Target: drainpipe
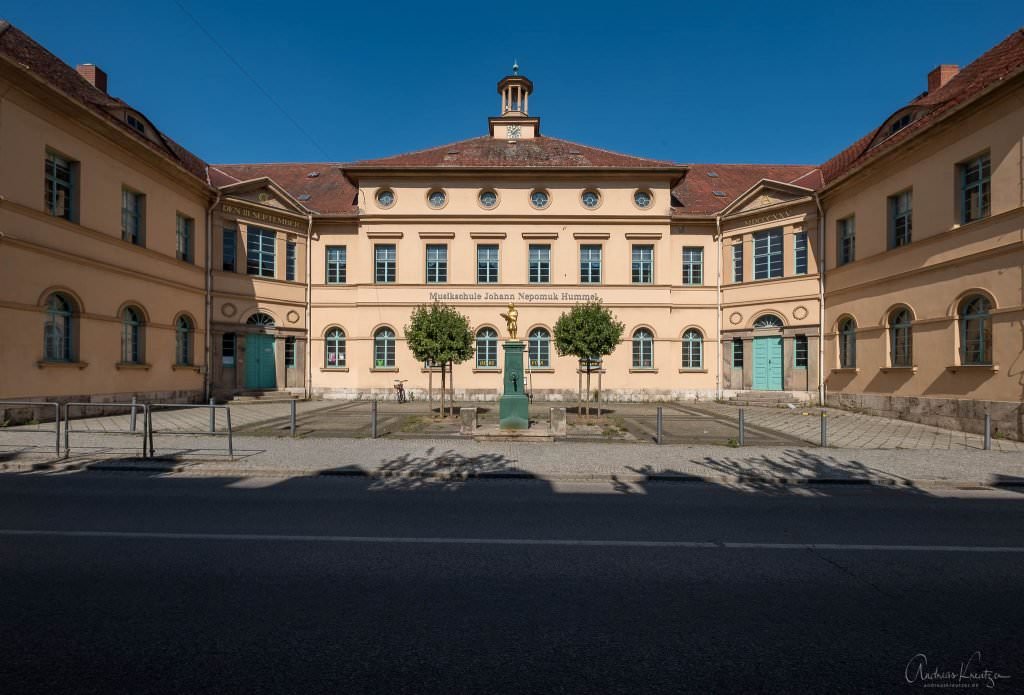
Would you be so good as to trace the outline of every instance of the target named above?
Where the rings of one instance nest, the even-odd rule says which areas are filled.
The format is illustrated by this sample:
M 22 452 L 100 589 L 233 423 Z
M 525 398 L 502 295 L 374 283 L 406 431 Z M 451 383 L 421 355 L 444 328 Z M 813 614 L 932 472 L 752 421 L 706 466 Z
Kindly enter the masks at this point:
M 826 393 L 824 374 L 825 365 L 824 360 L 825 307 L 824 295 L 826 258 L 825 249 L 825 220 L 819 194 L 815 192 L 814 197 L 818 213 L 818 256 L 817 260 L 819 280 L 819 314 L 818 367 L 818 382 L 819 404 L 824 406 Z
M 312 362 L 311 307 L 311 267 L 312 245 L 312 232 L 313 216 L 310 212 L 308 219 L 306 247 L 307 247 L 305 293 L 305 322 L 307 335 L 306 346 L 306 364 L 305 397 L 308 401 L 311 397 Z
M 223 194 L 218 190 L 216 196 L 206 214 L 205 247 L 205 305 L 204 309 L 205 317 L 205 359 L 204 382 L 204 402 L 208 402 L 211 397 L 212 385 L 211 371 L 212 367 L 212 279 L 212 226 L 213 212 L 219 204 Z
M 716 399 L 721 400 L 723 396 L 721 377 L 724 353 L 723 342 L 721 334 L 722 326 L 722 278 L 723 250 L 721 226 L 721 215 L 716 215 L 715 219 L 718 254 L 718 261 L 716 265 L 716 301 L 717 305 L 716 318 L 716 343 L 718 347 L 717 352 L 716 381 Z

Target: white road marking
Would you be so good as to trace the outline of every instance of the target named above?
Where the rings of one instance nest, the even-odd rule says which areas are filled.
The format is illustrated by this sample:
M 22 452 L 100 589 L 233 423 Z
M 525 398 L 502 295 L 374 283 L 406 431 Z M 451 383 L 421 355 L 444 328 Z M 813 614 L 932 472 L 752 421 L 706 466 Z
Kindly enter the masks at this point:
M 628 547 L 651 548 L 762 550 L 807 550 L 990 553 L 1024 553 L 1024 547 L 1008 546 L 846 544 L 840 543 L 788 543 L 642 540 L 586 539 L 485 538 L 312 535 L 236 533 L 162 532 L 47 530 L 37 529 L 0 529 L 0 537 L 50 537 L 73 538 L 226 541 L 389 544 L 532 546 Z

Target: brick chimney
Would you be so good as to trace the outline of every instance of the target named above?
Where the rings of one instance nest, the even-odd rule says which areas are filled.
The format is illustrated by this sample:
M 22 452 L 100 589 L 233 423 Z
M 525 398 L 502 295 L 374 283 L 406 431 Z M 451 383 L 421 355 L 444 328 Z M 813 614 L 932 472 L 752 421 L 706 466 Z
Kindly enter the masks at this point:
M 105 94 L 107 93 L 107 88 L 108 76 L 102 69 L 92 64 L 81 64 L 76 67 L 76 71 L 91 84 Z
M 927 83 L 927 91 L 931 93 L 947 84 L 953 78 L 959 73 L 959 66 L 955 65 L 939 65 L 928 74 Z

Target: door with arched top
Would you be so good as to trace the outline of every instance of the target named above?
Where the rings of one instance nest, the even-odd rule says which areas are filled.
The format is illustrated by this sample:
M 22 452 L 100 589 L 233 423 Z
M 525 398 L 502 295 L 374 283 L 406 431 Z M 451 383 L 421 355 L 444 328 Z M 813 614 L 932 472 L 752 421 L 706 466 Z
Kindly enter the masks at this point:
M 753 376 L 752 385 L 754 390 L 782 390 L 784 383 L 783 339 L 781 333 L 783 324 L 780 318 L 769 314 L 756 319 L 754 326 L 755 332 L 753 340 Z

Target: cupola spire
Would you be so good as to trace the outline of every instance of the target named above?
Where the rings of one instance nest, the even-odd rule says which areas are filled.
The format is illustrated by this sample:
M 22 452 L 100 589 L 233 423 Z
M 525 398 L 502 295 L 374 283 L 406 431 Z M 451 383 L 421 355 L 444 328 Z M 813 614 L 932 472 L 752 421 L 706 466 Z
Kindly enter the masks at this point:
M 504 77 L 497 83 L 497 90 L 501 98 L 500 116 L 489 118 L 491 134 L 495 137 L 512 141 L 532 138 L 539 134 L 539 118 L 529 117 L 529 98 L 533 91 L 533 82 L 521 74 L 518 61 L 514 59 L 511 74 Z

